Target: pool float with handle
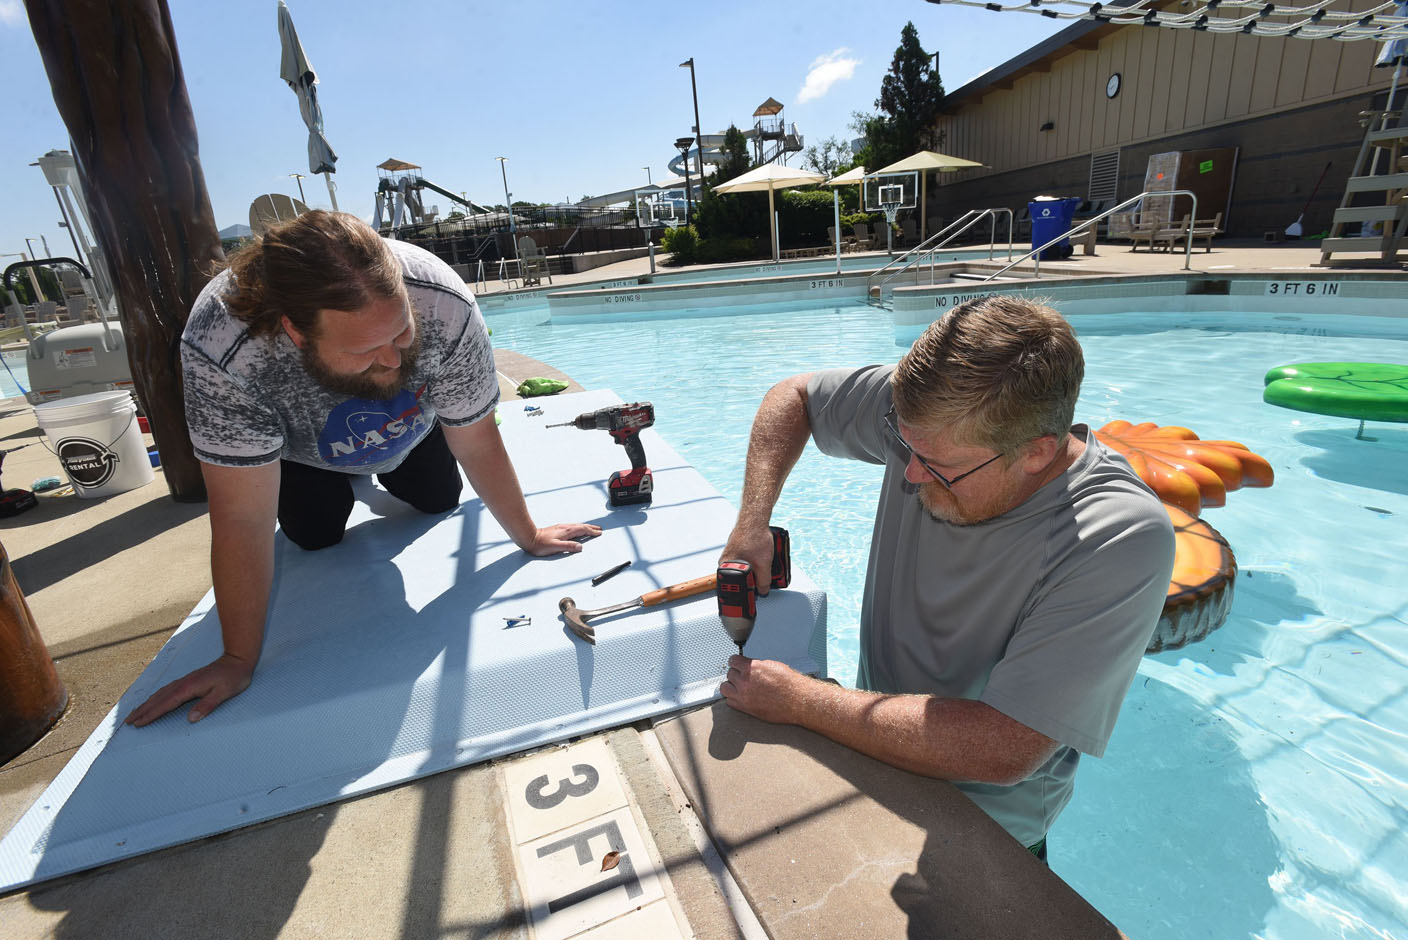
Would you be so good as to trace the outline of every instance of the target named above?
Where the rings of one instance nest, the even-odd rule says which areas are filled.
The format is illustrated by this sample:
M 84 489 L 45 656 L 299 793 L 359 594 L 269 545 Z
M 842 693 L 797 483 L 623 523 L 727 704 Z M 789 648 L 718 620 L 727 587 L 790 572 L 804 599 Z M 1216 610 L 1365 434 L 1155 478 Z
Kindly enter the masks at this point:
M 1203 441 L 1190 428 L 1115 420 L 1094 432 L 1097 440 L 1124 456 L 1134 470 L 1160 497 L 1175 529 L 1175 566 L 1160 619 L 1146 652 L 1152 653 L 1177 648 L 1207 636 L 1224 622 L 1231 608 L 1236 571 L 1235 559 L 1226 538 L 1198 517 L 1204 506 L 1224 506 L 1227 492 L 1244 486 L 1269 487 L 1275 478 L 1269 462 L 1236 441 Z
M 1179 507 L 1194 516 L 1200 515 L 1202 506 L 1220 506 L 1225 504 L 1226 492 L 1245 486 L 1263 487 L 1271 485 L 1275 476 L 1268 462 L 1236 441 L 1203 441 L 1189 428 L 1117 420 L 1109 423 L 1094 433 L 1101 442 L 1124 456 L 1138 475 L 1166 502 Z
M 1205 521 L 1194 517 L 1182 509 L 1166 502 L 1164 506 L 1174 527 L 1176 550 L 1174 568 L 1162 613 L 1146 652 L 1152 653 L 1174 649 L 1205 637 L 1225 621 L 1231 608 L 1236 570 L 1235 558 L 1226 539 Z
M 1358 362 L 1308 362 L 1276 367 L 1265 373 L 1263 399 L 1267 403 L 1295 410 L 1331 416 L 1359 419 L 1360 423 L 1357 437 L 1363 439 L 1364 422 L 1368 420 L 1401 423 L 1408 422 L 1408 365 L 1388 363 Z

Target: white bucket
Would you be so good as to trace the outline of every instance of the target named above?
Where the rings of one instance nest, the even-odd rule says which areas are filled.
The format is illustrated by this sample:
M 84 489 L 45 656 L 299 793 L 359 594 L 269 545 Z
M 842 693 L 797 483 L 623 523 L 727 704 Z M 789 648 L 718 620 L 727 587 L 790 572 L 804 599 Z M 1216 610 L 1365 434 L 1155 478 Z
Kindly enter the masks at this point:
M 51 449 L 57 456 L 79 497 L 96 498 L 131 490 L 152 481 L 155 476 L 137 423 L 135 403 L 128 391 L 114 390 L 37 404 L 34 410 L 40 428 L 49 439 Z

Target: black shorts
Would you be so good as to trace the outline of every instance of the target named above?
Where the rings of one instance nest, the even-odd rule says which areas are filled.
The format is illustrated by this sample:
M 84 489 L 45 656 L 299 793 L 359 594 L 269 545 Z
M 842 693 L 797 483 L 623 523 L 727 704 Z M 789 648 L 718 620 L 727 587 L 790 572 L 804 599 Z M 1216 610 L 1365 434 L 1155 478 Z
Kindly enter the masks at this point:
M 307 550 L 321 549 L 341 542 L 354 501 L 352 481 L 357 475 L 282 460 L 278 518 L 282 530 L 294 543 Z M 439 421 L 395 470 L 376 475 L 378 480 L 392 495 L 425 513 L 436 514 L 449 512 L 459 504 L 462 485 L 458 464 L 449 450 Z

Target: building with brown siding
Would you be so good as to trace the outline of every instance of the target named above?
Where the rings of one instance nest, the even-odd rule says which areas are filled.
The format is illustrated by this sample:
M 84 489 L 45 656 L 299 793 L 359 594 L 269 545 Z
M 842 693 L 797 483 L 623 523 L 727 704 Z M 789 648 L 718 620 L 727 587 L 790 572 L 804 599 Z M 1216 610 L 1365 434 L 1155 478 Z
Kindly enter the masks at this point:
M 941 186 L 930 186 L 930 214 L 951 218 L 972 207 L 1006 206 L 1017 210 L 1038 194 L 1090 196 L 1093 182 L 1103 197 L 1116 185 L 1119 200 L 1142 192 L 1149 156 L 1163 152 L 1238 148 L 1226 223 L 1229 236 L 1260 237 L 1294 222 L 1327 163 L 1332 164 L 1305 216 L 1306 234 L 1327 230 L 1364 137 L 1359 112 L 1384 104 L 1393 70 L 1373 67 L 1379 43 L 1275 38 L 1080 21 L 946 96 L 940 122 L 944 152 L 982 162 L 988 167 L 940 177 Z M 1009 13 L 993 15 L 993 29 L 1000 26 Z

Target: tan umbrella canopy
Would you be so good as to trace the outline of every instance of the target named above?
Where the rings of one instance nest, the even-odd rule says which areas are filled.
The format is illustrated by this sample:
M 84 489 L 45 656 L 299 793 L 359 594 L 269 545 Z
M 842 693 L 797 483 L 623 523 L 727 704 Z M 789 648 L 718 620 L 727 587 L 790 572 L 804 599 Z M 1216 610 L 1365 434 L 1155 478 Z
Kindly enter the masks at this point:
M 779 261 L 779 255 L 773 194 L 776 190 L 825 182 L 826 177 L 822 174 L 770 163 L 758 167 L 725 183 L 712 187 L 715 193 L 759 192 L 767 191 L 769 201 L 769 219 L 772 237 L 773 261 Z
M 864 166 L 856 166 L 856 167 L 826 181 L 825 185 L 833 187 L 844 185 L 862 185 L 866 171 Z
M 920 205 L 921 211 L 921 243 L 926 236 L 927 175 L 929 171 L 952 172 L 959 169 L 982 167 L 986 165 L 964 159 L 926 150 L 921 151 L 876 171 L 873 175 L 910 172 L 920 173 L 921 187 Z

